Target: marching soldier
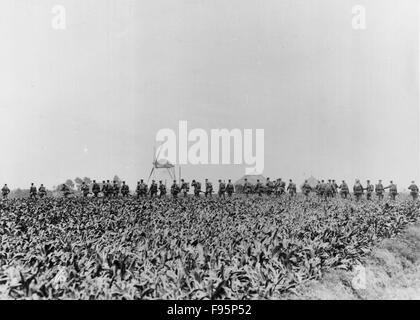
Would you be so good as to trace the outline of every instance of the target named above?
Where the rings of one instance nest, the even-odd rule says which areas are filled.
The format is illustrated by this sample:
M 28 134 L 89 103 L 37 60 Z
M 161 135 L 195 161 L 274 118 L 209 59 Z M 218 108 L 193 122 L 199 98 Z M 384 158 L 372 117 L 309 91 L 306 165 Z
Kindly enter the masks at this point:
M 297 191 L 296 184 L 291 180 L 293 179 L 289 179 L 289 183 L 287 189 L 287 190 L 289 193 L 290 197 L 294 197 L 296 195 Z
M 319 193 L 321 198 L 325 198 L 325 199 L 327 198 L 327 194 L 326 192 L 327 186 L 325 182 L 323 181 L 325 180 L 321 180 L 321 182 L 319 186 Z
M 384 196 L 384 188 L 382 184 L 382 180 L 379 180 L 375 187 L 375 192 L 378 198 L 378 199 L 382 200 Z
M 201 189 L 201 183 L 198 181 L 193 180 L 192 183 L 192 187 L 194 187 L 194 194 L 196 197 L 200 197 L 200 193 L 202 192 Z
M 389 195 L 391 199 L 391 200 L 395 200 L 396 196 L 398 195 L 396 183 L 395 185 L 393 182 L 394 181 L 390 181 L 390 185 L 384 188 L 385 189 L 389 189 Z
M 276 185 L 275 187 L 276 191 L 276 195 L 279 196 L 280 196 L 285 193 L 286 187 L 286 183 L 280 178 L 276 180 Z
M 137 198 L 140 198 L 142 193 L 142 188 L 140 180 L 139 182 L 137 182 L 136 190 Z
M 152 182 L 150 186 L 150 192 L 151 198 L 153 198 L 157 196 L 158 190 L 158 186 L 155 181 L 156 180 L 152 180 Z M 146 191 L 147 193 L 147 188 Z
M 34 185 L 34 183 L 31 183 L 30 192 L 30 198 L 32 199 L 36 199 L 37 195 L 37 189 Z
M 128 197 L 129 193 L 129 187 L 124 180 L 122 183 L 121 190 L 121 192 L 123 197 Z
M 42 198 L 47 195 L 46 189 L 42 183 L 38 190 L 39 197 Z
M 140 197 L 147 197 L 148 189 L 148 187 L 146 183 L 145 184 L 143 179 L 141 179 L 140 182 Z
M 343 180 L 339 188 L 340 188 L 340 192 L 341 196 L 343 199 L 347 199 L 347 197 L 349 193 L 349 188 L 346 182 L 344 181 L 346 180 Z
M 110 184 L 110 180 L 107 180 L 106 186 L 107 184 L 106 189 L 107 197 L 111 197 L 111 196 L 113 192 L 113 187 L 111 183 Z
M 68 198 L 68 197 L 71 193 L 69 186 L 68 187 L 65 183 L 64 185 L 63 183 L 61 191 L 63 192 L 64 198 Z
M 332 180 L 333 196 L 335 197 L 337 194 L 338 186 L 335 180 Z
M 104 179 L 102 183 L 102 187 L 101 191 L 103 195 L 103 197 L 107 197 L 108 193 L 107 189 L 107 185 Z
M 83 196 L 83 197 L 87 197 L 89 193 L 89 187 L 83 180 L 82 184 L 81 189 Z
M 113 181 L 113 185 L 112 190 L 113 197 L 117 198 L 119 195 L 120 189 L 118 183 L 115 181 Z
M 325 194 L 327 198 L 332 198 L 333 196 L 333 187 L 331 179 L 329 179 L 327 184 L 326 182 L 325 190 Z
M 307 180 L 305 180 L 304 183 L 301 188 L 302 189 L 302 193 L 306 196 L 304 197 L 308 197 L 311 191 L 311 189 L 312 189 Z
M 280 194 L 280 186 L 279 179 L 276 179 L 272 181 L 273 187 L 272 191 L 275 197 L 278 197 Z
M 93 196 L 97 198 L 100 191 L 100 187 L 98 183 L 95 181 L 97 180 L 93 180 L 92 191 L 92 193 L 95 195 Z
M 223 181 L 219 179 L 219 188 L 218 192 L 219 198 L 221 198 L 225 199 L 226 186 L 224 182 L 221 182 Z
M 2 189 L 2 193 L 3 199 L 7 199 L 10 192 L 10 190 L 7 185 L 6 183 Z
M 159 198 L 165 197 L 166 195 L 166 187 L 162 182 L 160 179 L 159 184 L 159 192 L 160 190 Z
M 243 191 L 246 195 L 248 197 L 252 190 L 252 186 L 250 182 L 248 182 L 247 178 L 245 178 L 243 187 Z
M 259 179 L 257 179 L 256 187 L 255 189 L 256 193 L 260 196 L 262 196 L 263 188 L 263 186 Z
M 234 186 L 231 181 L 231 178 L 230 180 L 229 178 L 228 183 L 226 187 L 226 190 L 229 197 L 232 197 L 232 195 L 234 192 Z
M 103 180 L 102 191 L 103 195 L 105 198 L 109 196 L 110 191 L 109 188 L 110 188 L 109 184 L 109 180 L 106 181 L 108 182 L 104 181 Z
M 282 181 L 281 177 L 279 180 L 280 194 L 284 194 L 286 191 L 286 182 L 284 181 Z
M 187 198 L 187 195 L 189 191 L 189 185 L 188 183 L 183 180 L 185 179 L 181 179 L 181 192 L 183 192 L 185 198 L 186 196 Z
M 320 197 L 321 195 L 321 183 L 318 179 L 317 184 L 315 188 L 315 191 L 316 195 Z
M 419 189 L 417 185 L 416 185 L 414 181 L 412 181 L 410 186 L 407 188 L 410 190 L 410 194 L 412 197 L 414 201 L 418 198 Z
M 359 201 L 363 194 L 364 190 L 364 189 L 359 180 L 357 178 L 354 186 L 353 189 L 354 194 L 356 198 L 356 201 Z
M 269 178 L 267 178 L 266 181 L 266 193 L 268 196 L 272 196 L 271 195 L 273 191 L 273 182 L 269 180 L 271 179 Z
M 372 194 L 374 191 L 374 187 L 370 182 L 370 180 L 367 180 L 367 185 L 365 189 L 366 191 L 366 196 L 367 200 L 371 200 Z
M 180 191 L 180 189 L 177 183 L 176 184 L 176 180 L 173 180 L 173 183 L 171 187 L 171 193 L 174 198 L 177 198 L 178 194 Z
M 205 180 L 205 197 L 210 196 L 208 197 L 212 197 L 213 189 L 212 183 L 206 179 Z

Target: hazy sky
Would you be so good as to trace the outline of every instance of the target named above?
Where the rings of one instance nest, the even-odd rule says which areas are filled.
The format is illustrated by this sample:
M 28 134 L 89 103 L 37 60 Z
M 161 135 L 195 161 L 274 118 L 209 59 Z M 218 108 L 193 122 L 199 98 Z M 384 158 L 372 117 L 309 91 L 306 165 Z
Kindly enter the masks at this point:
M 116 174 L 133 185 L 139 178 L 146 178 L 150 172 L 155 135 L 160 128 L 177 129 L 179 120 L 187 120 L 191 128 L 265 129 L 265 176 L 291 178 L 300 181 L 306 176 L 346 179 L 353 184 L 354 178 L 393 179 L 403 188 L 413 179 L 419 180 L 419 67 L 418 4 L 416 0 L 373 0 L 369 1 L 329 0 L 85 0 L 0 0 L 0 127 L 2 131 L 0 166 L 0 183 L 7 183 L 12 187 L 27 187 L 31 181 L 52 186 L 74 177 L 111 178 Z M 187 179 L 208 177 L 214 181 L 220 177 L 236 179 L 243 175 L 245 166 L 209 166 L 183 166 L 182 173 Z M 53 30 L 51 8 L 56 4 L 66 7 L 67 30 Z M 365 5 L 367 29 L 352 30 L 353 5 Z

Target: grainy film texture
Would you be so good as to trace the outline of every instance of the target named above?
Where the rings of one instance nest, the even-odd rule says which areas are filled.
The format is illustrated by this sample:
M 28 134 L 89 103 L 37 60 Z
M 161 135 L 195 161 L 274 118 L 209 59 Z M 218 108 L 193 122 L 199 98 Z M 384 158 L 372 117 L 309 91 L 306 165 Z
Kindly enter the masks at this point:
M 420 236 L 418 186 L 420 180 L 419 113 L 420 6 L 416 0 L 279 0 L 137 0 L 2 0 L 0 4 L 0 126 L 2 133 L 0 164 L 0 299 L 331 299 L 420 299 Z M 168 315 L 186 312 L 173 306 Z

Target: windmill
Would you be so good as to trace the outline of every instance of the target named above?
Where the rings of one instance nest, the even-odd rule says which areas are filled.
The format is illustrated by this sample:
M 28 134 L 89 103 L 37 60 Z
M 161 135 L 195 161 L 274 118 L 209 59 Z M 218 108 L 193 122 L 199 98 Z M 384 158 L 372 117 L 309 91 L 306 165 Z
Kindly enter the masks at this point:
M 156 148 L 154 148 L 153 159 L 153 163 L 152 161 L 153 166 L 150 173 L 147 183 L 149 183 L 150 179 L 152 175 L 156 174 L 156 171 L 159 170 L 163 171 L 168 174 L 171 179 L 172 180 L 176 180 L 176 177 L 175 166 L 166 159 L 159 159 L 160 154 L 161 152 L 162 146 L 159 146 L 158 150 L 156 153 Z M 166 178 L 165 180 L 165 185 L 166 183 Z

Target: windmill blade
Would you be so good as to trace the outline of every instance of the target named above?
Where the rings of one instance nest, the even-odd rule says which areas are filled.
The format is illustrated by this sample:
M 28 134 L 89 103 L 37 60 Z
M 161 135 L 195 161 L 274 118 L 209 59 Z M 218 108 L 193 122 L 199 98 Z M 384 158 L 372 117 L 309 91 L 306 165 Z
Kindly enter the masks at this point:
M 148 178 L 147 183 L 148 185 L 150 180 L 150 179 L 155 169 L 155 167 L 153 167 Z
M 173 176 L 170 170 L 167 168 L 167 170 L 172 180 L 174 180 Z
M 172 180 L 176 180 L 176 177 L 173 173 L 170 168 L 167 168 L 167 170 Z
M 154 155 L 155 153 L 155 161 L 157 162 L 159 158 L 160 154 L 162 150 L 162 146 L 161 144 L 158 148 L 158 152 L 156 155 L 156 149 Z

